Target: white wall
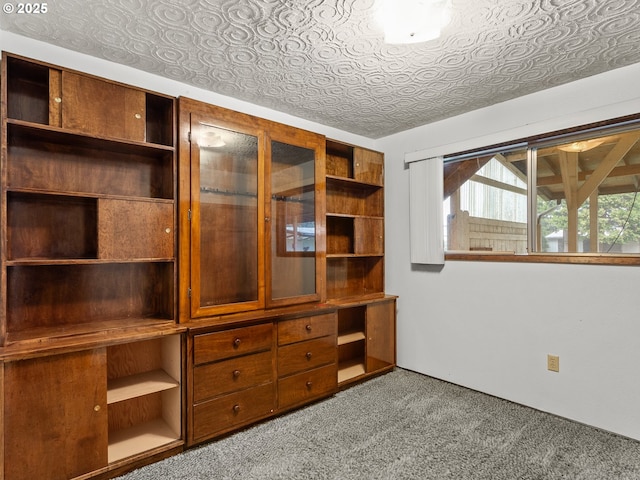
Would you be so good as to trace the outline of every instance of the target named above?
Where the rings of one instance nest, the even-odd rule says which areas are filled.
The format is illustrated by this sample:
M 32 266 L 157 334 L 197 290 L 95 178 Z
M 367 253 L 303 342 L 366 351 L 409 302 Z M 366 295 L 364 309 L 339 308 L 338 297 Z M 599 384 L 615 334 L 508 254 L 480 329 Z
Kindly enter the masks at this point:
M 329 138 L 344 142 L 371 148 L 376 144 L 374 140 L 279 112 L 175 81 L 166 79 L 159 76 L 41 42 L 8 32 L 0 30 L 0 50 L 87 73 L 131 85 L 176 97 L 183 96 L 296 127 L 322 134 Z
M 640 64 L 598 76 L 388 137 L 379 141 L 378 147 L 386 153 L 386 290 L 400 296 L 398 304 L 398 362 L 400 366 L 640 440 L 640 383 L 637 378 L 640 367 L 640 320 L 639 309 L 640 267 L 447 261 L 442 269 L 412 268 L 409 256 L 409 176 L 404 163 L 405 153 L 419 151 L 452 153 L 472 144 L 512 135 L 508 140 L 520 139 L 524 131 L 545 132 L 628 114 L 640 112 L 640 92 L 635 85 L 640 77 Z M 560 355 L 560 373 L 547 372 L 546 354 Z

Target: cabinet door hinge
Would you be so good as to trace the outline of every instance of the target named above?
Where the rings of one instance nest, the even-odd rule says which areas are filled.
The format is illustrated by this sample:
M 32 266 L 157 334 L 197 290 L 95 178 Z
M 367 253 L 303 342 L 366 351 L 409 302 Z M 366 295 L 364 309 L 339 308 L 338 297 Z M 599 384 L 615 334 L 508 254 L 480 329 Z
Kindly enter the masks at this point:
M 189 286 L 188 291 L 188 298 L 191 298 L 191 289 Z
M 190 208 L 188 211 L 188 221 L 191 221 L 192 217 L 192 212 Z
M 188 142 L 191 143 L 191 137 L 192 139 L 191 135 L 191 131 L 189 131 L 188 134 Z

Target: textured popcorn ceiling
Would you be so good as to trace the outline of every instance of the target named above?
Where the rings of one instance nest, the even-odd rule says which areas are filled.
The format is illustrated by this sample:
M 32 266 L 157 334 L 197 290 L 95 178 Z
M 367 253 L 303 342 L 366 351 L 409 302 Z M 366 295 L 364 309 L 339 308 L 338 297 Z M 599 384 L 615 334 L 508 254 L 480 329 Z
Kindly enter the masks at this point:
M 376 138 L 640 61 L 640 0 L 453 0 L 453 20 L 438 40 L 410 46 L 386 45 L 375 15 L 379 8 L 374 0 L 49 0 L 47 14 L 0 14 L 0 29 L 129 66 L 371 138 Z

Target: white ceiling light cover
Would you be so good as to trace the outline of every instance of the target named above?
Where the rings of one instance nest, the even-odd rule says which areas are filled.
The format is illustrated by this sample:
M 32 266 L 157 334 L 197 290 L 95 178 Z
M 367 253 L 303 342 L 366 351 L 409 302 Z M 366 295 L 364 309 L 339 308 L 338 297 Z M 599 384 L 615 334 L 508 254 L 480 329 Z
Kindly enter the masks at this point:
M 438 38 L 442 30 L 451 20 L 451 0 L 383 0 L 382 19 L 385 35 L 385 42 L 393 44 L 414 43 L 424 42 Z

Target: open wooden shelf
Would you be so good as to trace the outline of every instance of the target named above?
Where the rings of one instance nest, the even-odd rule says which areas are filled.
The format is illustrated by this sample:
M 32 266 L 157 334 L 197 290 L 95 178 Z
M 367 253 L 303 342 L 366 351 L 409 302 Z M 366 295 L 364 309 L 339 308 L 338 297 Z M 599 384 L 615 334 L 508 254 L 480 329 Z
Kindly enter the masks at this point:
M 331 301 L 336 301 L 367 296 L 384 295 L 384 201 L 383 172 L 384 157 L 382 153 L 327 139 L 326 148 L 326 260 L 327 298 Z
M 374 190 L 382 187 L 379 183 L 366 182 L 362 181 L 351 178 L 334 175 L 325 175 L 328 182 L 339 184 L 344 184 L 348 188 L 356 188 L 363 189 L 369 188 Z
M 150 372 L 146 372 L 121 378 L 113 379 L 108 382 L 107 397 L 107 403 L 111 404 L 137 397 L 170 389 L 179 387 L 180 383 L 163 370 L 155 370 Z
M 125 259 L 115 261 L 106 259 L 81 259 L 75 258 L 63 259 L 41 258 L 26 258 L 7 261 L 6 264 L 8 267 L 23 266 L 52 266 L 56 265 L 60 266 L 67 265 L 93 265 L 124 264 L 133 263 L 137 264 L 142 263 L 170 263 L 174 262 L 174 258 L 147 258 Z
M 349 332 L 339 335 L 337 342 L 338 346 L 359 341 L 364 340 L 366 337 L 364 331 L 355 331 L 353 332 Z
M 36 139 L 47 139 L 56 143 L 67 143 L 74 144 L 75 147 L 100 147 L 112 152 L 129 153 L 136 153 L 147 154 L 152 151 L 167 151 L 172 152 L 175 148 L 168 145 L 115 138 L 103 136 L 98 136 L 81 132 L 77 132 L 54 126 L 14 119 L 7 119 L 7 124 L 9 131 L 16 135 L 28 135 Z
M 378 185 L 371 185 L 353 181 L 347 181 L 327 180 L 327 211 L 334 215 L 383 217 L 384 188 Z
M 137 454 L 170 444 L 180 439 L 180 434 L 173 431 L 173 430 L 163 419 L 155 419 L 155 420 L 111 433 L 109 435 L 108 458 L 109 464 Z
M 342 299 L 368 295 L 384 295 L 384 256 L 354 255 L 327 255 L 327 298 L 332 299 Z
M 327 140 L 326 145 L 326 173 L 328 178 L 344 181 L 354 181 L 364 184 L 377 185 L 382 186 L 384 173 L 384 158 L 382 154 L 378 152 L 332 140 Z
M 337 259 L 342 258 L 357 258 L 384 257 L 384 254 L 367 254 L 345 253 L 331 253 L 333 254 L 328 254 L 327 253 L 326 258 L 333 258 Z
M 175 151 L 173 147 L 150 145 L 146 143 L 95 138 L 87 135 L 71 133 L 58 128 L 14 122 L 7 124 L 7 151 L 11 160 L 6 166 L 7 187 L 13 189 L 29 189 L 65 193 L 84 193 L 88 195 L 113 195 L 131 197 L 174 199 L 174 188 L 172 174 Z
M 338 384 L 354 379 L 365 374 L 365 366 L 363 362 L 359 360 L 351 360 L 353 361 L 341 363 L 339 367 L 338 374 Z
M 134 200 L 137 202 L 143 202 L 173 204 L 175 200 L 171 199 L 139 196 L 123 195 L 103 193 L 94 193 L 82 192 L 66 191 L 62 192 L 58 190 L 45 189 L 41 188 L 17 187 L 7 188 L 7 192 L 30 194 L 36 195 L 38 194 L 43 195 L 86 198 L 88 199 L 95 198 L 121 200 Z
M 382 220 L 385 218 L 381 216 L 371 215 L 360 215 L 344 213 L 331 212 L 327 212 L 326 214 L 328 218 L 334 217 L 339 218 L 367 218 L 378 219 Z
M 181 373 L 181 340 L 178 334 L 150 339 L 145 341 L 107 346 L 107 385 L 106 400 L 108 407 L 109 432 L 108 437 L 109 450 L 108 455 L 110 462 L 166 445 L 181 438 L 181 384 L 179 380 Z

